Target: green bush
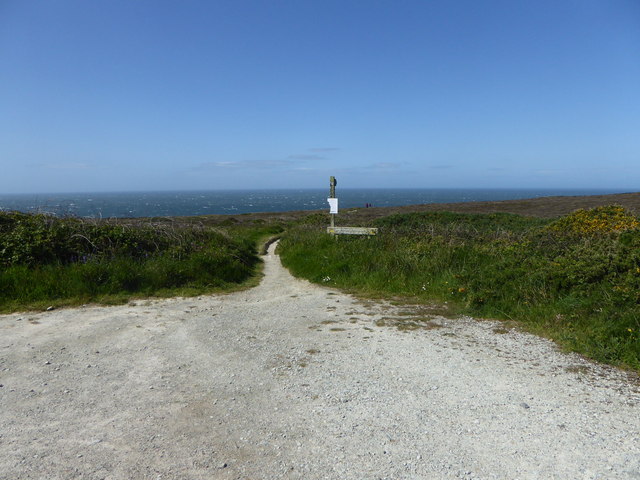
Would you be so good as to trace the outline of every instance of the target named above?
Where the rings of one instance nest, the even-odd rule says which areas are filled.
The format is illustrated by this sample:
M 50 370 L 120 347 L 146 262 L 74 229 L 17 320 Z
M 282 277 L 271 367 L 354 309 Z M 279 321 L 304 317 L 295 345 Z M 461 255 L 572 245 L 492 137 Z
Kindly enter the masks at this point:
M 92 221 L 75 218 L 58 218 L 50 216 L 0 212 L 0 310 L 6 310 L 40 305 L 47 302 L 74 303 L 96 300 L 106 296 L 151 295 L 163 291 L 188 288 L 195 292 L 241 284 L 252 275 L 258 262 L 255 239 L 259 232 L 273 228 L 268 225 L 246 231 L 236 239 L 224 232 L 194 224 L 163 223 Z

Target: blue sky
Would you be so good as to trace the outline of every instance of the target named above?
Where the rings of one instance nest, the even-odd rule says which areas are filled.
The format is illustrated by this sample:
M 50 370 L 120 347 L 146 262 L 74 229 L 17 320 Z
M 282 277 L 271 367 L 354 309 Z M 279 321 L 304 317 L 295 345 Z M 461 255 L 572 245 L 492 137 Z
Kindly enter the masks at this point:
M 342 187 L 518 187 L 640 189 L 640 2 L 636 0 L 514 0 L 266 1 L 60 0 L 52 1 L 0 0 L 0 193 L 324 187 L 334 174 Z

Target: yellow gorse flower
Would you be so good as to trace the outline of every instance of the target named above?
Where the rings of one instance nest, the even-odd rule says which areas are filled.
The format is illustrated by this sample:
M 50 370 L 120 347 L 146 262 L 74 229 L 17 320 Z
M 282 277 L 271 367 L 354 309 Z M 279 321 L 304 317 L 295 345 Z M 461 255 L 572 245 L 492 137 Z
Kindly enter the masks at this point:
M 621 206 L 613 205 L 609 206 L 598 207 L 588 210 L 580 209 L 548 225 L 547 230 L 557 233 L 588 235 L 593 235 L 627 231 L 640 229 L 640 219 Z

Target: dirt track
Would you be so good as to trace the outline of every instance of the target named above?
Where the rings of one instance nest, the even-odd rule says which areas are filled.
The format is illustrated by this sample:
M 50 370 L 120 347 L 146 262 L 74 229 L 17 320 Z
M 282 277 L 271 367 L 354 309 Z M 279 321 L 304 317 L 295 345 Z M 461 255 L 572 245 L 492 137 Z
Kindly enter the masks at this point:
M 443 478 L 508 479 L 640 479 L 640 392 L 620 371 L 589 364 L 575 356 L 560 354 L 550 342 L 514 331 L 505 332 L 497 323 L 435 317 L 416 330 L 403 331 L 378 324 L 412 320 L 407 308 L 362 302 L 343 294 L 291 278 L 272 251 L 265 259 L 265 278 L 258 288 L 229 295 L 141 302 L 120 307 L 96 307 L 0 316 L 0 479 L 438 479 Z

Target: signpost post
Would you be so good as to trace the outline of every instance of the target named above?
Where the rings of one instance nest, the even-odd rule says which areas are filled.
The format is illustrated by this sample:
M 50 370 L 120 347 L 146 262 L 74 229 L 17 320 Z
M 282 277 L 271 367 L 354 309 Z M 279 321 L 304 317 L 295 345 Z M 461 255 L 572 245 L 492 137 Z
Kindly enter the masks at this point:
M 330 192 L 328 200 L 330 206 L 331 224 L 331 228 L 335 227 L 335 216 L 338 212 L 337 203 L 337 199 L 335 193 L 335 188 L 337 184 L 337 180 L 334 176 L 330 176 Z
M 346 234 L 353 235 L 376 235 L 378 230 L 377 228 L 362 227 L 335 227 L 335 217 L 338 213 L 338 198 L 336 197 L 335 188 L 337 184 L 337 180 L 334 176 L 330 176 L 330 193 L 328 199 L 327 198 L 330 207 L 331 223 L 326 231 L 332 235 Z

